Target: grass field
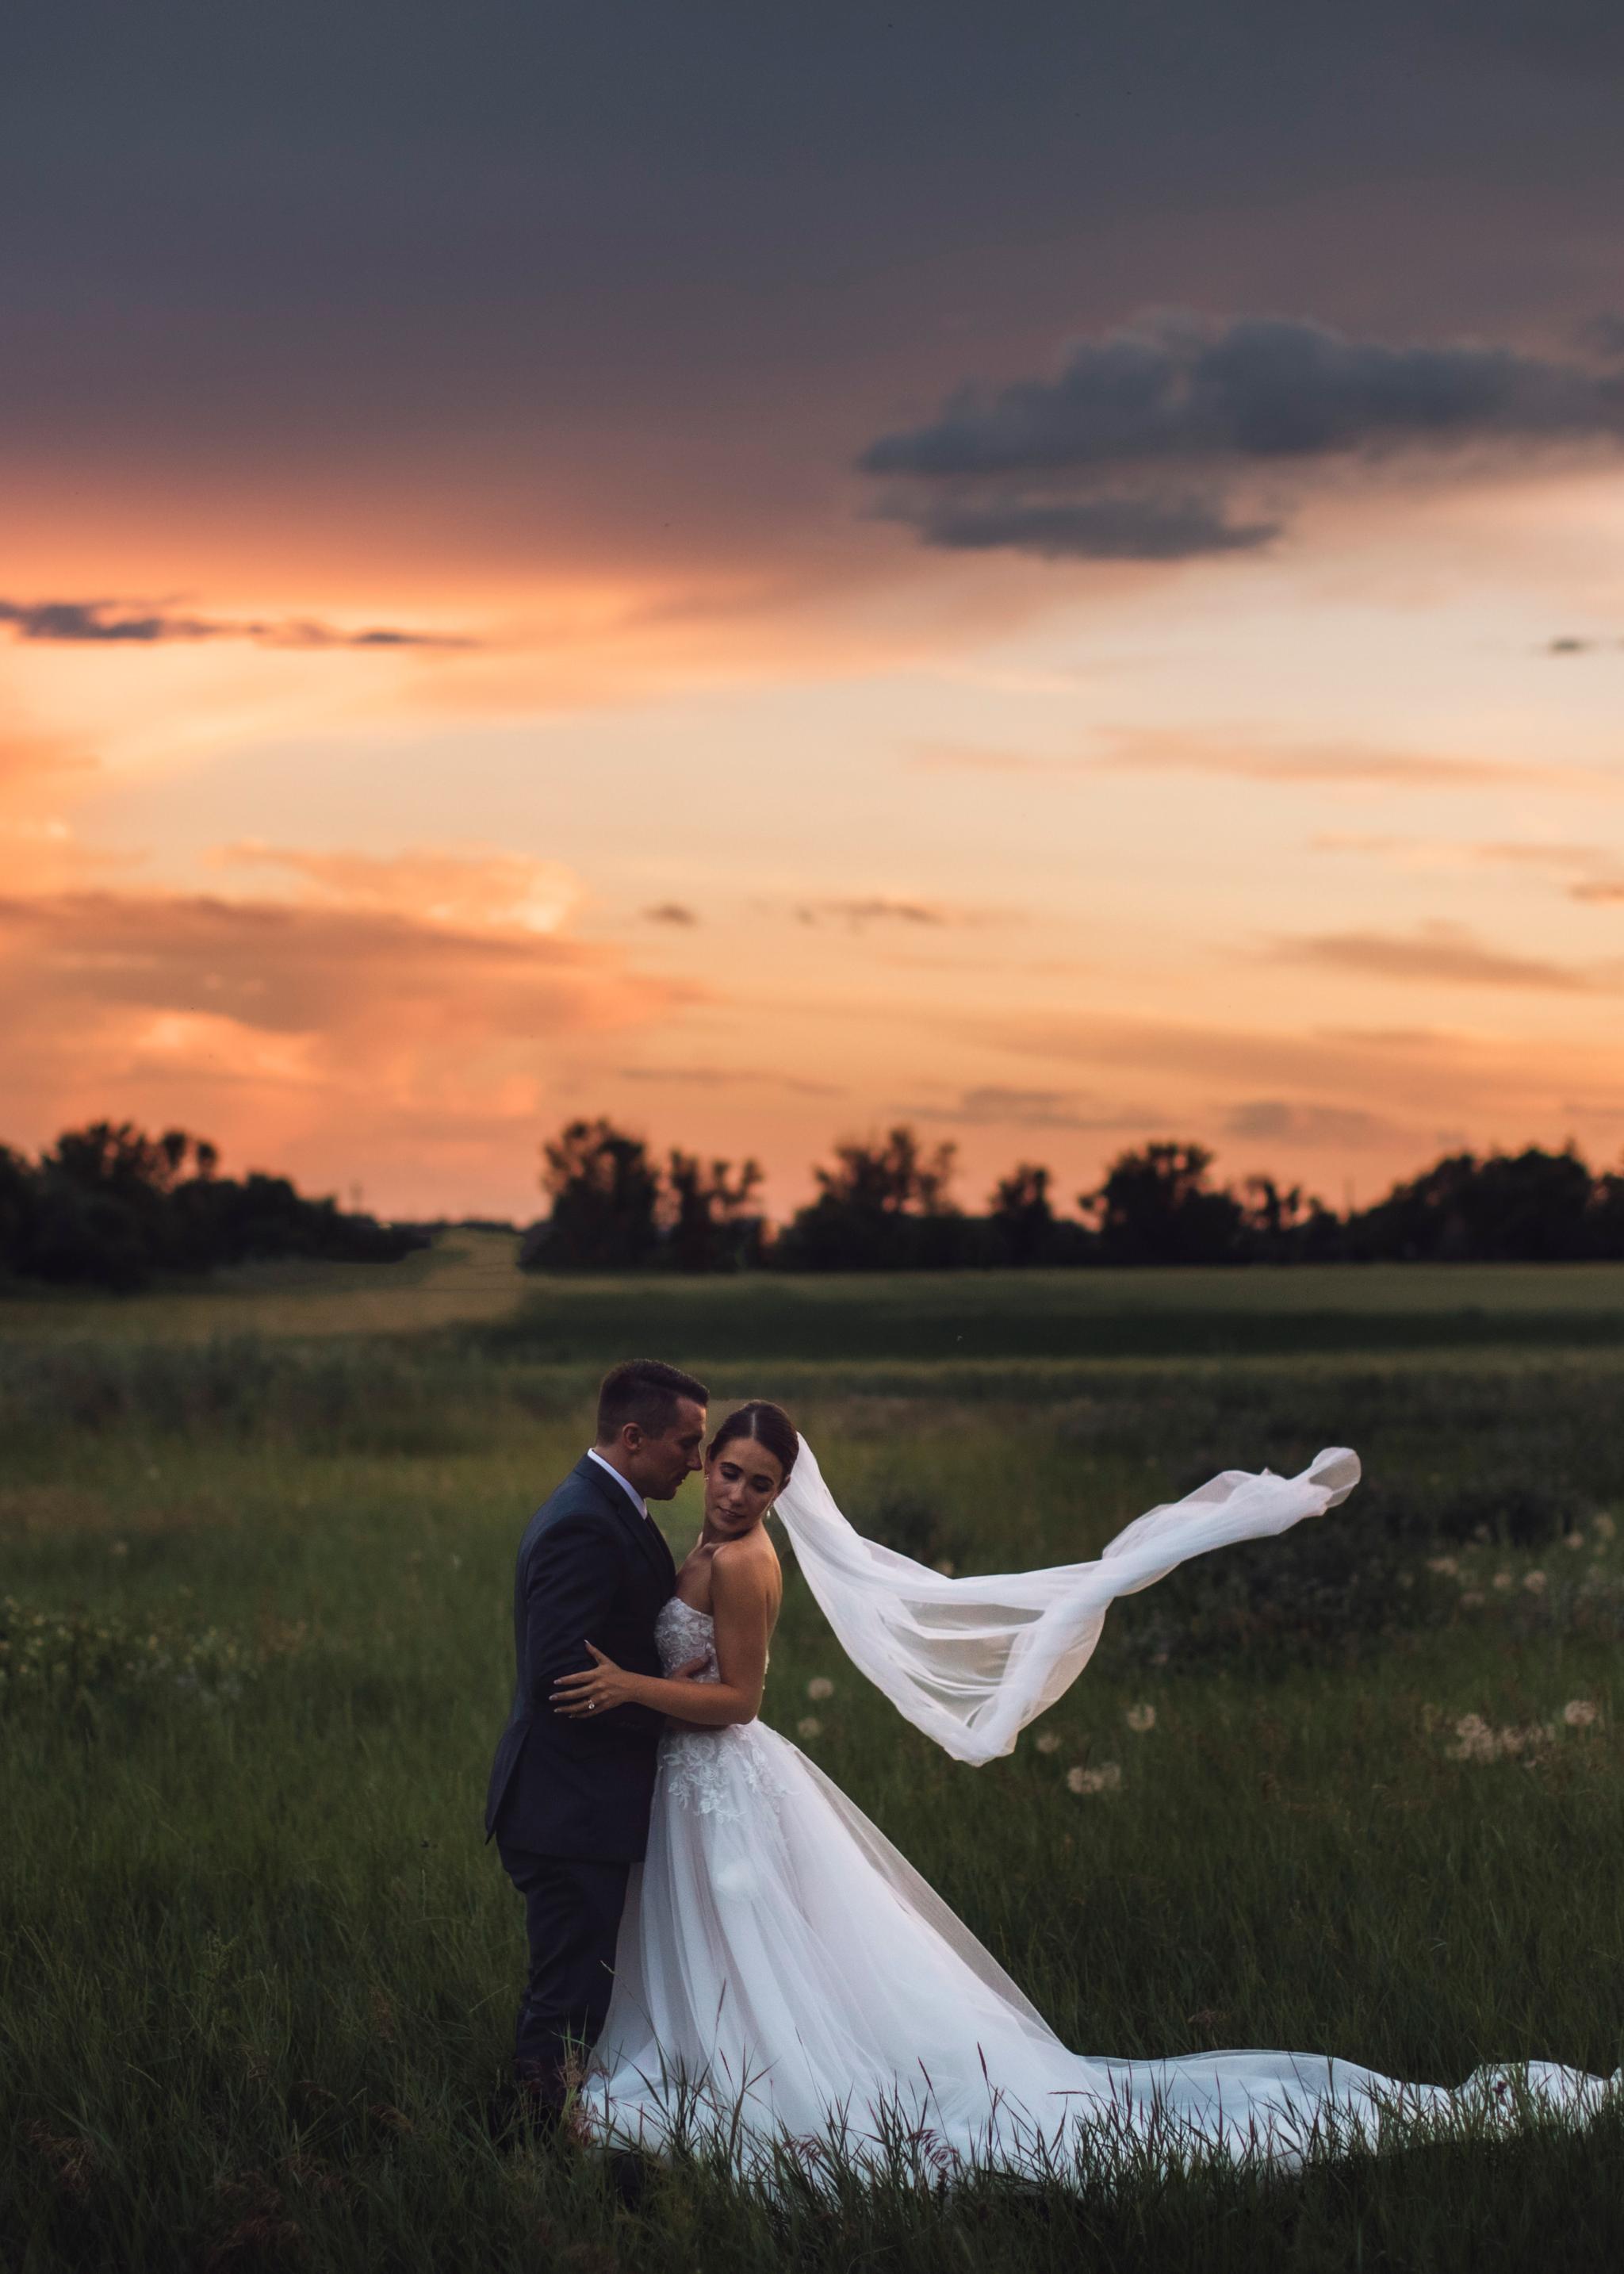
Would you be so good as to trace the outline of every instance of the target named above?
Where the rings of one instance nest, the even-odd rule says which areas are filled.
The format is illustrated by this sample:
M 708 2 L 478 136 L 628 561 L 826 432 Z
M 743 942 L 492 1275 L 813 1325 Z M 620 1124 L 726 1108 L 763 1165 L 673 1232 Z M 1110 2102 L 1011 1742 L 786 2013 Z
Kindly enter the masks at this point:
M 771 2207 L 699 2166 L 670 2171 L 631 2212 L 594 2165 L 539 2151 L 503 2160 L 483 2140 L 478 2107 L 504 2059 L 523 1956 L 518 1907 L 479 1831 L 485 1769 L 508 1698 L 510 1557 L 525 1515 L 579 1450 L 601 1366 L 635 1349 L 696 1364 L 719 1398 L 762 1391 L 790 1403 L 853 1520 L 916 1555 L 974 1570 L 1086 1555 L 1136 1511 L 1225 1465 L 1297 1468 L 1324 1442 L 1354 1443 L 1368 1480 L 1326 1524 L 1198 1564 L 1117 1609 L 1094 1665 L 1008 1762 L 966 1770 L 904 1725 L 842 1660 L 793 1571 L 771 1670 L 767 1717 L 802 1743 L 924 1871 L 1077 2047 L 1125 2055 L 1250 2044 L 1337 2052 L 1400 2075 L 1452 2082 L 1485 2060 L 1550 2057 L 1609 2072 L 1624 2058 L 1624 1796 L 1616 1719 L 1624 1603 L 1624 1443 L 1613 1419 L 1624 1359 L 1624 1273 L 1598 1268 L 676 1283 L 518 1283 L 495 1236 L 462 1235 L 404 1266 L 244 1280 L 198 1293 L 0 1301 L 0 1728 L 8 1834 L 0 1847 L 0 2267 L 44 2269 L 807 2269 L 1598 2266 L 1624 2252 L 1623 2123 L 1328 2164 L 1294 2181 L 1196 2174 L 1104 2195 L 987 2182 L 940 2196 L 885 2187 Z M 1067 1772 L 1111 1764 L 1118 1788 L 1077 1795 Z M 697 1512 L 680 1500 L 668 1522 L 680 1551 Z

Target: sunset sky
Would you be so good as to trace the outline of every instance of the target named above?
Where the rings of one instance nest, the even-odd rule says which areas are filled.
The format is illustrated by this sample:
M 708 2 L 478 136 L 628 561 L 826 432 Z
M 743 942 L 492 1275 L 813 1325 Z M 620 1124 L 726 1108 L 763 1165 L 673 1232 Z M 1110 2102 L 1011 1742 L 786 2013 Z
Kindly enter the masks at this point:
M 1380 0 L 1333 12 L 1244 0 L 1059 5 L 365 4 L 90 5 L 13 23 L 0 94 L 5 361 L 0 368 L 0 944 L 4 1140 L 32 1148 L 92 1115 L 193 1128 L 225 1155 L 394 1213 L 537 1212 L 537 1146 L 568 1116 L 603 1111 L 665 1145 L 763 1159 L 775 1211 L 797 1204 L 831 1140 L 906 1119 L 959 1145 L 966 1204 L 1020 1156 L 1051 1163 L 1069 1197 L 1129 1143 L 1199 1137 L 1229 1177 L 1263 1170 L 1362 1203 L 1447 1147 L 1576 1141 L 1605 1162 L 1624 1150 L 1624 15 L 1576 0 Z

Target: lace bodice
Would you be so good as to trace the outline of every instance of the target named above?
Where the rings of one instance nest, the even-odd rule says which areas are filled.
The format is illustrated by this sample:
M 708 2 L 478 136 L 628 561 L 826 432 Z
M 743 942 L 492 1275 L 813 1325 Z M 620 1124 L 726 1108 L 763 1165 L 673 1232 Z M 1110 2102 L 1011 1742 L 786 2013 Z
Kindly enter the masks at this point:
M 720 1680 L 713 1653 L 714 1622 L 710 1616 L 673 1594 L 661 1609 L 655 1625 L 655 1639 L 663 1671 L 667 1677 L 703 1652 L 710 1653 L 710 1665 L 693 1678 L 711 1683 Z
M 780 1787 L 769 1765 L 756 1723 L 668 1730 L 659 1743 L 659 1775 L 667 1803 L 709 1816 L 743 1817 L 752 1801 L 777 1794 Z M 712 1617 L 674 1595 L 665 1604 L 656 1622 L 655 1638 L 663 1670 L 668 1677 L 703 1653 L 710 1653 L 709 1664 L 690 1679 L 715 1684 L 720 1677 L 714 1653 L 714 1623 Z

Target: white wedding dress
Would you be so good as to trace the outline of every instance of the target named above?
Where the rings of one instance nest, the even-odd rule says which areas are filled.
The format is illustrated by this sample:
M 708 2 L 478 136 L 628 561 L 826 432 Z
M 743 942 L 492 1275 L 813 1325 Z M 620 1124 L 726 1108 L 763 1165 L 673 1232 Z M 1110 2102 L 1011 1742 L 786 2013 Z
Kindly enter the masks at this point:
M 1586 2112 L 1612 2088 L 1609 2081 L 1546 2063 L 1478 2073 L 1462 2089 L 1406 2085 L 1324 2055 L 1242 2051 L 1139 2062 L 1080 2055 L 1064 2046 L 1014 1983 L 885 1838 L 793 1744 L 757 1721 L 663 1737 L 645 1864 L 635 1872 L 620 1937 L 613 2001 L 582 2100 L 587 2124 L 603 2136 L 652 2150 L 720 2145 L 736 2167 L 772 2182 L 776 2157 L 787 2151 L 814 2176 L 831 2149 L 855 2165 L 937 2179 L 969 2166 L 1085 2174 L 1177 2156 L 1228 2155 L 1292 2169 L 1317 2150 L 1379 2138 L 1389 2124 L 1515 2123 L 1532 2107 Z M 850 1532 L 804 1449 L 790 1491 L 779 1503 L 803 1569 L 853 1657 L 862 1625 L 830 1573 L 844 1559 L 848 1582 L 877 1569 L 867 1610 L 887 1613 L 886 1688 L 921 1724 L 945 1710 L 965 1758 L 988 1757 L 965 1733 L 1001 1701 L 997 1751 L 1092 1649 L 1107 1600 L 1213 1541 L 1279 1528 L 1343 1499 L 1358 1472 L 1350 1455 L 1326 1455 L 1299 1480 L 1230 1475 L 1129 1528 L 1097 1563 L 996 1580 L 946 1581 Z M 669 1672 L 711 1647 L 710 1617 L 673 1596 L 656 1627 L 662 1663 Z M 1061 1582 L 1041 1614 L 1023 1600 L 1008 1617 L 1011 1595 L 1037 1580 Z M 1056 1600 L 1070 1607 L 1039 1644 L 1033 1636 Z

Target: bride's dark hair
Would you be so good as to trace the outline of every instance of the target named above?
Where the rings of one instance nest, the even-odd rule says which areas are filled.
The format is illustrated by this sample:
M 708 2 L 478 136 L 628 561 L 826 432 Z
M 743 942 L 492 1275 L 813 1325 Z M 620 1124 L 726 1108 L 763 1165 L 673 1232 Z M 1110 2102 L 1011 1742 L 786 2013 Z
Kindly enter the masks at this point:
M 774 1402 L 758 1399 L 747 1402 L 730 1414 L 717 1429 L 707 1447 L 707 1458 L 712 1458 L 729 1442 L 741 1439 L 759 1442 L 778 1459 L 787 1484 L 799 1450 L 798 1434 L 786 1412 Z

